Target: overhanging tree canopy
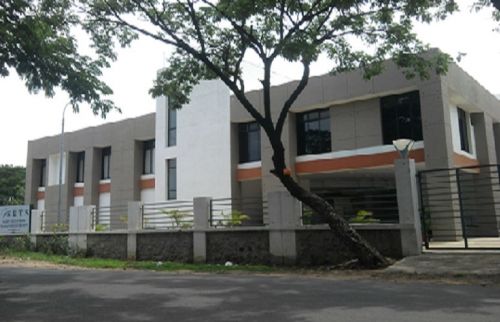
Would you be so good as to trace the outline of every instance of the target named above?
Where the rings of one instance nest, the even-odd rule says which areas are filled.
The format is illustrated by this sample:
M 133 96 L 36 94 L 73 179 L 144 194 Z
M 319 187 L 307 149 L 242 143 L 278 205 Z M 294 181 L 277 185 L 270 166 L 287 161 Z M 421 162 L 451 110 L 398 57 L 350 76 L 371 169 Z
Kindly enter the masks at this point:
M 175 51 L 168 60 L 169 66 L 160 72 L 151 91 L 154 96 L 167 95 L 174 107 L 179 107 L 186 103 L 193 87 L 202 79 L 220 78 L 230 89 L 243 106 L 262 128 L 268 137 L 273 149 L 273 173 L 292 194 L 325 218 L 335 234 L 365 266 L 376 267 L 386 263 L 384 258 L 358 235 L 334 210 L 326 201 L 302 188 L 286 171 L 284 148 L 281 138 L 284 124 L 292 105 L 308 83 L 311 64 L 323 54 L 328 56 L 332 63 L 330 71 L 335 73 L 360 68 L 368 78 L 382 72 L 384 59 L 392 58 L 408 76 L 426 77 L 431 72 L 445 72 L 449 57 L 440 53 L 426 60 L 422 55 L 428 48 L 418 40 L 412 30 L 415 21 L 428 22 L 437 19 L 442 19 L 458 8 L 452 0 L 397 1 L 393 0 L 368 1 L 308 0 L 176 0 L 172 1 L 140 0 L 85 0 L 80 2 L 86 15 L 85 27 L 99 48 L 110 43 L 113 38 L 126 39 L 131 34 L 141 34 L 173 47 Z M 302 65 L 302 75 L 296 87 L 280 109 L 277 117 L 273 118 L 271 111 L 272 102 L 270 92 L 273 64 L 279 58 Z M 258 111 L 246 97 L 242 63 L 250 53 L 260 60 L 263 67 L 261 79 L 263 96 L 263 111 Z
M 0 206 L 5 205 L 16 205 L 24 203 L 24 195 L 25 173 L 25 167 L 6 165 L 0 165 Z
M 42 91 L 49 97 L 54 96 L 56 88 L 60 88 L 69 94 L 73 108 L 77 110 L 80 103 L 84 102 L 89 103 L 94 113 L 99 113 L 104 117 L 108 111 L 117 107 L 106 96 L 112 94 L 112 90 L 98 78 L 102 75 L 102 69 L 109 66 L 109 62 L 116 58 L 113 52 L 103 48 L 96 48 L 94 57 L 80 54 L 76 39 L 72 33 L 80 24 L 81 15 L 77 14 L 74 0 L 1 0 L 0 5 L 0 76 L 4 77 L 9 75 L 10 69 L 15 70 L 24 81 L 29 91 L 34 93 Z

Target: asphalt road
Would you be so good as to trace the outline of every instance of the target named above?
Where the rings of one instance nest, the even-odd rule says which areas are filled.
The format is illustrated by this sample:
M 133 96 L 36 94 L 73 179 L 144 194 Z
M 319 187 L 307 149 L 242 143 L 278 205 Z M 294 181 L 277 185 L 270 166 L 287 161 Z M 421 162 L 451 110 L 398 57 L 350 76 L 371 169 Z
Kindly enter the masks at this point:
M 215 275 L 173 274 L 142 271 L 61 270 L 0 267 L 0 321 L 199 321 L 348 321 L 440 321 L 479 321 L 500 321 L 500 287 L 486 286 L 433 284 L 420 282 L 394 282 L 379 280 L 349 280 L 295 276 Z

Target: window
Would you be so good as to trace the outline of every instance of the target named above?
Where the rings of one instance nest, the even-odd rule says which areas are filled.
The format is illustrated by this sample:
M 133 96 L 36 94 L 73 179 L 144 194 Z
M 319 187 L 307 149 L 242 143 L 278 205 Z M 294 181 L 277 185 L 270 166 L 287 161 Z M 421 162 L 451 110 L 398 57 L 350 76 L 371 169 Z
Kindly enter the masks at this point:
M 155 147 L 155 140 L 149 140 L 151 141 L 147 141 L 143 142 L 143 174 L 152 174 L 154 173 L 154 169 Z
M 260 133 L 260 129 L 259 125 L 255 122 L 251 122 L 247 123 L 242 123 L 238 125 L 239 139 L 239 163 L 257 161 L 261 160 L 261 148 Z
M 79 183 L 80 183 L 84 182 L 84 177 L 85 157 L 85 152 L 80 152 L 78 153 L 77 154 L 77 158 L 76 177 L 76 182 Z
M 413 91 L 405 94 L 388 96 L 380 98 L 383 139 L 383 144 L 392 144 L 392 141 L 401 138 L 411 139 L 415 141 L 420 141 L 423 139 L 422 132 L 422 126 L 420 109 L 419 92 L 417 91 Z
M 460 138 L 460 142 L 461 150 L 470 153 L 470 147 L 468 125 L 468 116 L 466 112 L 462 109 L 457 107 L 458 115 L 459 134 Z
M 176 168 L 177 170 L 176 163 L 176 159 L 168 159 L 167 162 L 167 183 L 168 187 L 167 198 L 169 200 L 173 200 L 177 199 L 177 191 Z
M 108 147 L 102 149 L 101 169 L 101 178 L 102 180 L 106 179 L 110 179 L 110 169 L 111 153 L 111 149 L 112 148 Z
M 44 158 L 43 160 L 39 160 L 40 164 L 40 170 L 39 183 L 39 187 L 45 187 L 46 183 L 46 173 L 47 169 L 46 165 L 46 161 Z
M 330 112 L 329 109 L 324 109 L 303 113 L 297 114 L 297 150 L 298 155 L 311 154 L 318 154 L 332 151 L 331 150 Z
M 173 108 L 170 107 L 170 103 L 169 102 L 167 121 L 168 125 L 167 142 L 168 146 L 175 146 L 176 144 L 176 134 L 177 118 L 176 113 L 177 115 L 177 110 Z

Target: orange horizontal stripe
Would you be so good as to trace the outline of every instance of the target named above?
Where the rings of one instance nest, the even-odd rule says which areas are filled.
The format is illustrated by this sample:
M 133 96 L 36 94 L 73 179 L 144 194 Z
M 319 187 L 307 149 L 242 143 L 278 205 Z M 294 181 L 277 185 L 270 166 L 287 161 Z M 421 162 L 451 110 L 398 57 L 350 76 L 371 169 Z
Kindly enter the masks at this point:
M 84 187 L 74 187 L 73 190 L 73 195 L 74 197 L 79 196 L 83 196 L 84 194 Z
M 237 169 L 237 176 L 236 176 L 238 181 L 250 180 L 257 179 L 261 178 L 261 167 L 255 167 L 257 168 L 243 169 Z
M 36 194 L 36 199 L 39 200 L 45 199 L 45 192 L 43 191 L 38 191 Z
M 99 192 L 101 193 L 110 192 L 110 183 L 102 183 L 104 184 L 99 184 Z
M 476 166 L 480 164 L 479 163 L 478 160 L 473 158 L 469 157 L 456 153 L 455 152 L 453 157 L 454 165 L 456 167 Z
M 355 169 L 376 167 L 388 165 L 392 165 L 395 160 L 399 158 L 399 153 L 395 151 L 368 155 L 358 155 L 325 160 L 317 160 L 297 162 L 295 166 L 296 173 L 300 174 L 311 173 L 329 172 L 347 169 Z M 421 162 L 425 160 L 424 149 L 418 149 L 410 152 L 410 158 L 414 159 L 417 162 Z
M 151 179 L 146 179 L 140 180 L 140 181 L 139 185 L 141 190 L 146 189 L 156 188 L 155 187 L 155 179 L 153 178 Z

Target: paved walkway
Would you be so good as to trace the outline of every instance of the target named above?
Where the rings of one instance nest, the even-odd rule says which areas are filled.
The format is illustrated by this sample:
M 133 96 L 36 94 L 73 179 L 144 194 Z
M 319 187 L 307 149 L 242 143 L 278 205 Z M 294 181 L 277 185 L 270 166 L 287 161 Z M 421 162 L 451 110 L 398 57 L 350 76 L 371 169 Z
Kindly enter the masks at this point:
M 482 238 L 467 238 L 468 247 L 473 248 L 500 248 L 500 237 L 495 237 L 487 238 L 482 237 Z M 464 240 L 457 241 L 430 241 L 430 247 L 435 249 L 440 248 L 459 248 L 457 249 L 465 248 Z
M 387 274 L 408 274 L 432 277 L 465 277 L 485 279 L 500 283 L 500 251 L 480 251 L 482 252 L 462 251 L 447 252 L 439 251 L 429 251 L 419 256 L 414 256 L 405 258 L 383 271 Z

